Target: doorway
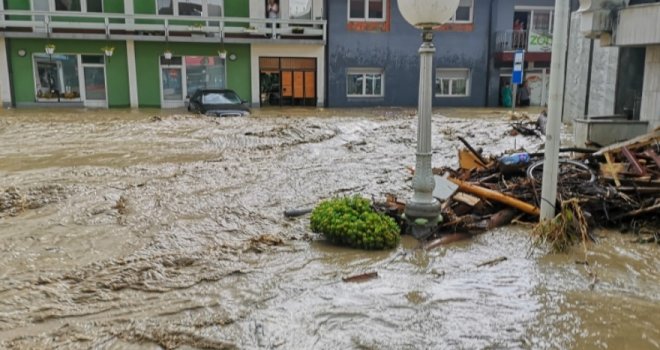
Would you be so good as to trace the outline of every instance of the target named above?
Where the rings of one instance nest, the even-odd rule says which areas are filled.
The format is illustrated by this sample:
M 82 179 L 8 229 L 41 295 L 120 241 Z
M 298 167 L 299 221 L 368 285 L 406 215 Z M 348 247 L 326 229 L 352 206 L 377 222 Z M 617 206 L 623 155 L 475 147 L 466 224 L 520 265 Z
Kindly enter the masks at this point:
M 260 69 L 260 106 L 317 106 L 316 68 L 316 58 L 311 58 L 260 57 L 259 61 Z

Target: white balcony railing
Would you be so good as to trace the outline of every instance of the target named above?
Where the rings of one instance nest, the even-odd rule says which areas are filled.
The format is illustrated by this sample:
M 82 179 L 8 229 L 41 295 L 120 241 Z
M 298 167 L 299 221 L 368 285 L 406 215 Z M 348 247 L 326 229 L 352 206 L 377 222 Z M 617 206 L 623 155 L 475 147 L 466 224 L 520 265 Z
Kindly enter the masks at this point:
M 552 34 L 546 31 L 524 30 L 508 30 L 506 31 L 501 31 L 496 33 L 496 52 L 509 52 L 521 49 L 525 50 L 528 52 L 550 52 L 552 45 Z
M 327 35 L 327 22 L 323 20 L 296 20 L 226 17 L 171 16 L 139 14 L 132 15 L 107 13 L 83 13 L 12 10 L 0 11 L 0 35 L 16 37 L 88 38 L 123 39 L 128 38 L 149 41 L 161 40 L 207 42 L 216 42 L 221 39 L 227 39 L 227 42 L 249 42 L 261 40 L 279 40 L 283 41 L 296 40 L 308 43 L 325 43 Z

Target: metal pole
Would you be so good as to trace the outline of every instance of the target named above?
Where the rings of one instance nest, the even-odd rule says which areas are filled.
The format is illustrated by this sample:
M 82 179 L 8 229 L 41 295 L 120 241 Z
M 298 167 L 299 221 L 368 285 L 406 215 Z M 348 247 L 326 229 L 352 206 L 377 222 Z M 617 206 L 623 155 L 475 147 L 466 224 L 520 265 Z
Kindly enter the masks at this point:
M 560 0 L 555 1 L 553 41 L 552 50 L 548 113 L 548 123 L 546 131 L 545 158 L 543 174 L 540 221 L 552 219 L 555 215 L 555 206 L 557 194 L 558 168 L 558 160 L 561 131 L 561 124 L 563 105 L 563 92 L 565 76 L 566 54 L 567 43 L 565 39 L 568 33 L 569 16 L 570 12 L 569 1 Z
M 440 204 L 433 196 L 433 191 L 435 187 L 435 182 L 432 172 L 432 122 L 431 118 L 432 110 L 432 99 L 433 57 L 436 50 L 433 44 L 433 31 L 425 29 L 423 35 L 424 42 L 419 50 L 420 58 L 420 77 L 418 115 L 418 123 L 416 165 L 414 177 L 412 181 L 414 192 L 412 199 L 406 206 L 406 218 L 412 222 L 412 233 L 416 238 L 421 239 L 428 237 L 432 232 L 433 227 L 437 226 L 440 219 Z
M 512 103 L 511 110 L 512 114 L 514 114 L 517 101 L 517 90 L 518 84 L 514 84 L 512 80 L 511 84 L 512 86 L 511 92 L 512 96 Z

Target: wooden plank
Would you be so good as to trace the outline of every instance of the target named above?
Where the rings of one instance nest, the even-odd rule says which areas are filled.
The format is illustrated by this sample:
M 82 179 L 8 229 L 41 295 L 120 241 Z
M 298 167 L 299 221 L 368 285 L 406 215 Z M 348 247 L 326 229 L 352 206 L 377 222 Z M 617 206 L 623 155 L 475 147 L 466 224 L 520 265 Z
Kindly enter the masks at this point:
M 655 130 L 654 132 L 644 135 L 638 137 L 630 140 L 614 144 L 603 148 L 593 154 L 596 156 L 604 155 L 606 153 L 619 150 L 623 147 L 627 147 L 635 149 L 641 147 L 660 141 L 660 130 Z
M 459 161 L 459 165 L 461 169 L 470 170 L 477 169 L 481 170 L 486 168 L 484 166 L 474 153 L 466 149 L 460 149 L 458 153 Z
M 461 192 L 455 194 L 452 198 L 456 201 L 464 203 L 470 206 L 470 207 L 474 207 L 480 203 L 481 199 L 465 193 Z
M 305 80 L 305 98 L 316 98 L 316 85 L 315 72 L 309 71 L 308 71 L 304 73 L 305 75 L 304 82 Z
M 636 158 L 629 149 L 625 146 L 621 148 L 622 155 L 623 154 L 631 165 L 633 169 L 637 174 L 638 175 L 643 176 L 647 174 L 646 169 L 638 162 Z
M 660 169 L 660 157 L 655 153 L 653 149 L 647 149 L 644 153 L 644 154 L 653 160 Z
M 608 151 L 604 155 L 607 163 L 610 168 L 610 173 L 613 178 L 615 182 L 616 187 L 621 187 L 621 183 L 618 177 L 618 172 L 614 171 L 614 167 L 611 155 Z
M 290 71 L 283 71 L 282 74 L 282 96 L 285 97 L 292 97 L 293 95 L 293 81 L 292 74 L 294 74 Z
M 304 90 L 304 72 L 300 71 L 294 71 L 293 74 L 293 81 L 294 79 L 293 88 L 294 92 L 293 93 L 293 97 L 296 98 L 303 98 L 305 97 Z
M 536 216 L 540 216 L 540 209 L 537 207 L 513 197 L 511 197 L 496 191 L 487 189 L 476 185 L 453 178 L 449 178 L 449 180 L 459 185 L 459 190 L 473 194 L 481 198 L 491 199 L 518 209 L 528 214 Z

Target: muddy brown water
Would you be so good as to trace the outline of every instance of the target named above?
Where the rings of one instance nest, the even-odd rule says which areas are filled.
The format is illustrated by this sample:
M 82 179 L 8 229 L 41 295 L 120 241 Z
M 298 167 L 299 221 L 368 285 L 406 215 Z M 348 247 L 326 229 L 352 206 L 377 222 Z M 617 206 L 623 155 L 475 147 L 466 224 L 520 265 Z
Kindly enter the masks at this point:
M 396 251 L 364 252 L 330 246 L 309 230 L 308 217 L 284 219 L 284 209 L 312 206 L 323 198 L 356 193 L 379 198 L 389 192 L 406 199 L 411 193 L 408 167 L 414 164 L 415 121 L 410 110 L 272 110 L 259 111 L 251 118 L 217 119 L 154 110 L 130 111 L 53 110 L 1 111 L 0 121 L 0 348 L 20 349 L 458 349 L 660 349 L 660 260 L 657 246 L 631 244 L 632 237 L 613 232 L 599 232 L 600 242 L 589 247 L 590 270 L 576 262 L 585 258 L 579 247 L 567 255 L 551 255 L 532 247 L 528 226 L 513 226 L 486 233 L 472 240 L 426 252 L 407 236 Z M 446 110 L 434 116 L 434 166 L 455 165 L 460 135 L 488 153 L 500 153 L 515 146 L 538 151 L 538 139 L 507 136 L 509 121 L 490 110 Z M 378 278 L 360 283 L 342 283 L 342 277 L 376 270 Z M 482 262 L 506 256 L 499 264 L 478 267 Z

